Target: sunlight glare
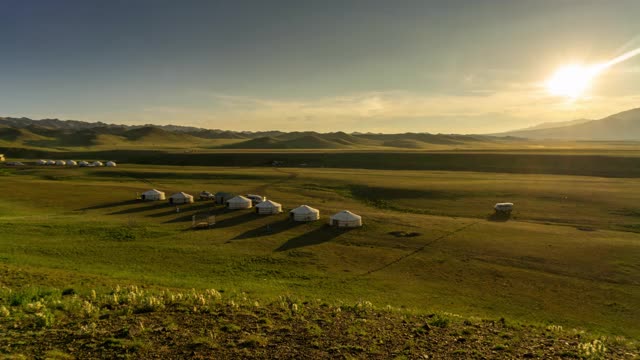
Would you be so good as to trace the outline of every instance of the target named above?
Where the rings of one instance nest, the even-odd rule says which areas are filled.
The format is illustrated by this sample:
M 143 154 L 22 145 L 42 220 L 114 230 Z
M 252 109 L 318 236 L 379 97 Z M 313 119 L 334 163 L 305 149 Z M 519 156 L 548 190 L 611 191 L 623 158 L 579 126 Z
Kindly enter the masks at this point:
M 593 79 L 601 70 L 601 66 L 586 66 L 575 64 L 562 67 L 556 71 L 554 75 L 548 80 L 546 84 L 548 92 L 552 95 L 567 97 L 573 99 L 579 98 L 589 87 Z

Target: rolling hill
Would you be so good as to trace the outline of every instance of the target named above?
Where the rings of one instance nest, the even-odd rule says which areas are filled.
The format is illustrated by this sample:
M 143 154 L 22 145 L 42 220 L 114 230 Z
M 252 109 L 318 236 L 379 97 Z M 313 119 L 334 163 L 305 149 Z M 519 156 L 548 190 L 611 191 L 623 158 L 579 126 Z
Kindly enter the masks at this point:
M 533 139 L 572 140 L 602 140 L 625 141 L 636 141 L 640 140 L 640 108 L 636 108 L 609 116 L 598 120 L 578 120 L 555 127 L 548 127 L 548 126 L 525 129 L 496 134 L 498 136 L 512 136 Z

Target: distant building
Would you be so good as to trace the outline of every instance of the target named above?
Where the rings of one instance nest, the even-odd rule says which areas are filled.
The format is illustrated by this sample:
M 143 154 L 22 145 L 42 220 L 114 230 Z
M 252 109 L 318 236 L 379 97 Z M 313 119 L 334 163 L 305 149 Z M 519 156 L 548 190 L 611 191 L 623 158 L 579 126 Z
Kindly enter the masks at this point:
M 214 196 L 215 203 L 218 204 L 225 205 L 227 200 L 231 199 L 231 198 L 235 197 L 235 195 L 231 193 L 223 192 L 217 192 Z
M 330 225 L 338 227 L 358 227 L 362 226 L 362 220 L 361 216 L 355 214 L 347 210 L 342 211 L 335 214 L 330 217 Z
M 195 198 L 191 195 L 183 192 L 179 192 L 179 193 L 172 194 L 169 198 L 169 203 L 172 204 L 182 204 L 193 203 Z
M 278 203 L 271 200 L 267 200 L 260 203 L 255 206 L 256 212 L 256 213 L 261 214 L 277 214 L 282 212 L 282 208 L 281 204 Z
M 150 201 L 154 201 L 165 200 L 165 193 L 161 191 L 154 189 L 145 192 L 140 196 L 141 200 Z
M 252 207 L 252 201 L 249 199 L 243 196 L 239 195 L 239 196 L 234 197 L 226 201 L 226 206 L 230 209 L 248 209 Z
M 320 212 L 316 209 L 306 205 L 302 205 L 290 211 L 290 217 L 292 220 L 302 222 L 319 220 L 320 216 Z

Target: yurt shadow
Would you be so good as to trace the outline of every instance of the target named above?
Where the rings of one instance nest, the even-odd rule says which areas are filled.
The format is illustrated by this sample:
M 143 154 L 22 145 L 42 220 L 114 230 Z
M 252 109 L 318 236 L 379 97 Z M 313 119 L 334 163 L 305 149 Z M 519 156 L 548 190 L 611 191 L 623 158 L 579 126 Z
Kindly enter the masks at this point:
M 162 222 L 167 224 L 171 223 L 177 223 L 186 222 L 191 223 L 194 215 L 196 213 L 183 213 L 185 214 L 181 214 L 181 216 Z
M 256 220 L 260 218 L 258 215 L 251 211 L 252 212 L 241 212 L 239 215 L 227 218 L 216 222 L 215 227 L 218 228 L 223 228 L 230 227 L 246 223 L 250 221 Z
M 497 212 L 490 214 L 487 218 L 488 221 L 499 222 L 505 222 L 511 219 L 511 214 L 509 213 L 500 212 Z
M 166 208 L 166 203 L 164 202 L 156 202 L 154 201 L 153 203 L 145 206 L 141 206 L 130 208 L 125 209 L 109 213 L 109 215 L 118 215 L 131 214 L 135 213 L 151 211 L 156 210 L 163 208 Z
M 214 208 L 213 204 L 202 203 L 194 205 L 189 204 L 165 205 L 169 210 L 162 212 L 150 214 L 147 216 L 152 217 L 164 217 L 177 214 L 197 211 L 201 211 L 208 208 L 212 210 Z M 175 210 L 176 208 L 180 209 L 179 212 Z
M 289 240 L 276 249 L 274 250 L 277 252 L 285 251 L 293 249 L 321 244 L 330 241 L 343 234 L 350 231 L 352 229 L 340 229 L 332 227 L 328 225 L 324 225 L 311 231 L 298 236 Z
M 132 200 L 121 201 L 108 203 L 104 204 L 96 205 L 79 209 L 77 210 L 96 210 L 109 208 L 138 204 L 140 203 L 140 200 L 134 199 L 130 199 Z
M 287 219 L 276 221 L 247 231 L 233 238 L 232 240 L 237 240 L 260 237 L 265 236 L 274 235 L 288 230 L 294 228 L 303 224 L 304 223 L 298 222 L 294 222 L 287 218 Z

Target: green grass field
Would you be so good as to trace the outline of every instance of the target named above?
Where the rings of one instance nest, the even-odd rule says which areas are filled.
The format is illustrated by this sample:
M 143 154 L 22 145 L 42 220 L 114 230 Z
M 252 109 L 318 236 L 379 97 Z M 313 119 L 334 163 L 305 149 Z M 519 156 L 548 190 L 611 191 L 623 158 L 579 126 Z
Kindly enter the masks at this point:
M 576 176 L 429 171 L 400 171 L 300 168 L 260 168 L 123 165 L 117 168 L 5 168 L 0 174 L 0 184 L 7 194 L 0 199 L 0 285 L 13 288 L 43 286 L 89 290 L 107 288 L 117 283 L 190 289 L 214 288 L 230 293 L 245 292 L 258 299 L 272 300 L 285 293 L 339 304 L 366 300 L 380 306 L 390 305 L 413 312 L 445 311 L 458 314 L 582 328 L 597 332 L 640 337 L 640 191 L 640 180 L 633 178 L 603 178 Z M 205 201 L 181 207 L 179 213 L 165 202 L 135 202 L 135 194 L 152 188 L 171 192 L 227 191 L 241 194 L 257 192 L 283 204 L 285 214 L 261 217 L 247 210 L 229 211 Z M 334 229 L 325 225 L 330 214 L 346 208 L 363 216 L 365 227 L 348 231 Z M 285 211 L 305 203 L 321 210 L 321 222 L 292 225 Z M 491 218 L 493 203 L 513 200 L 517 208 L 510 221 L 497 221 Z M 208 230 L 190 230 L 191 215 L 204 212 L 216 214 L 217 226 Z M 412 237 L 397 235 L 416 232 Z

